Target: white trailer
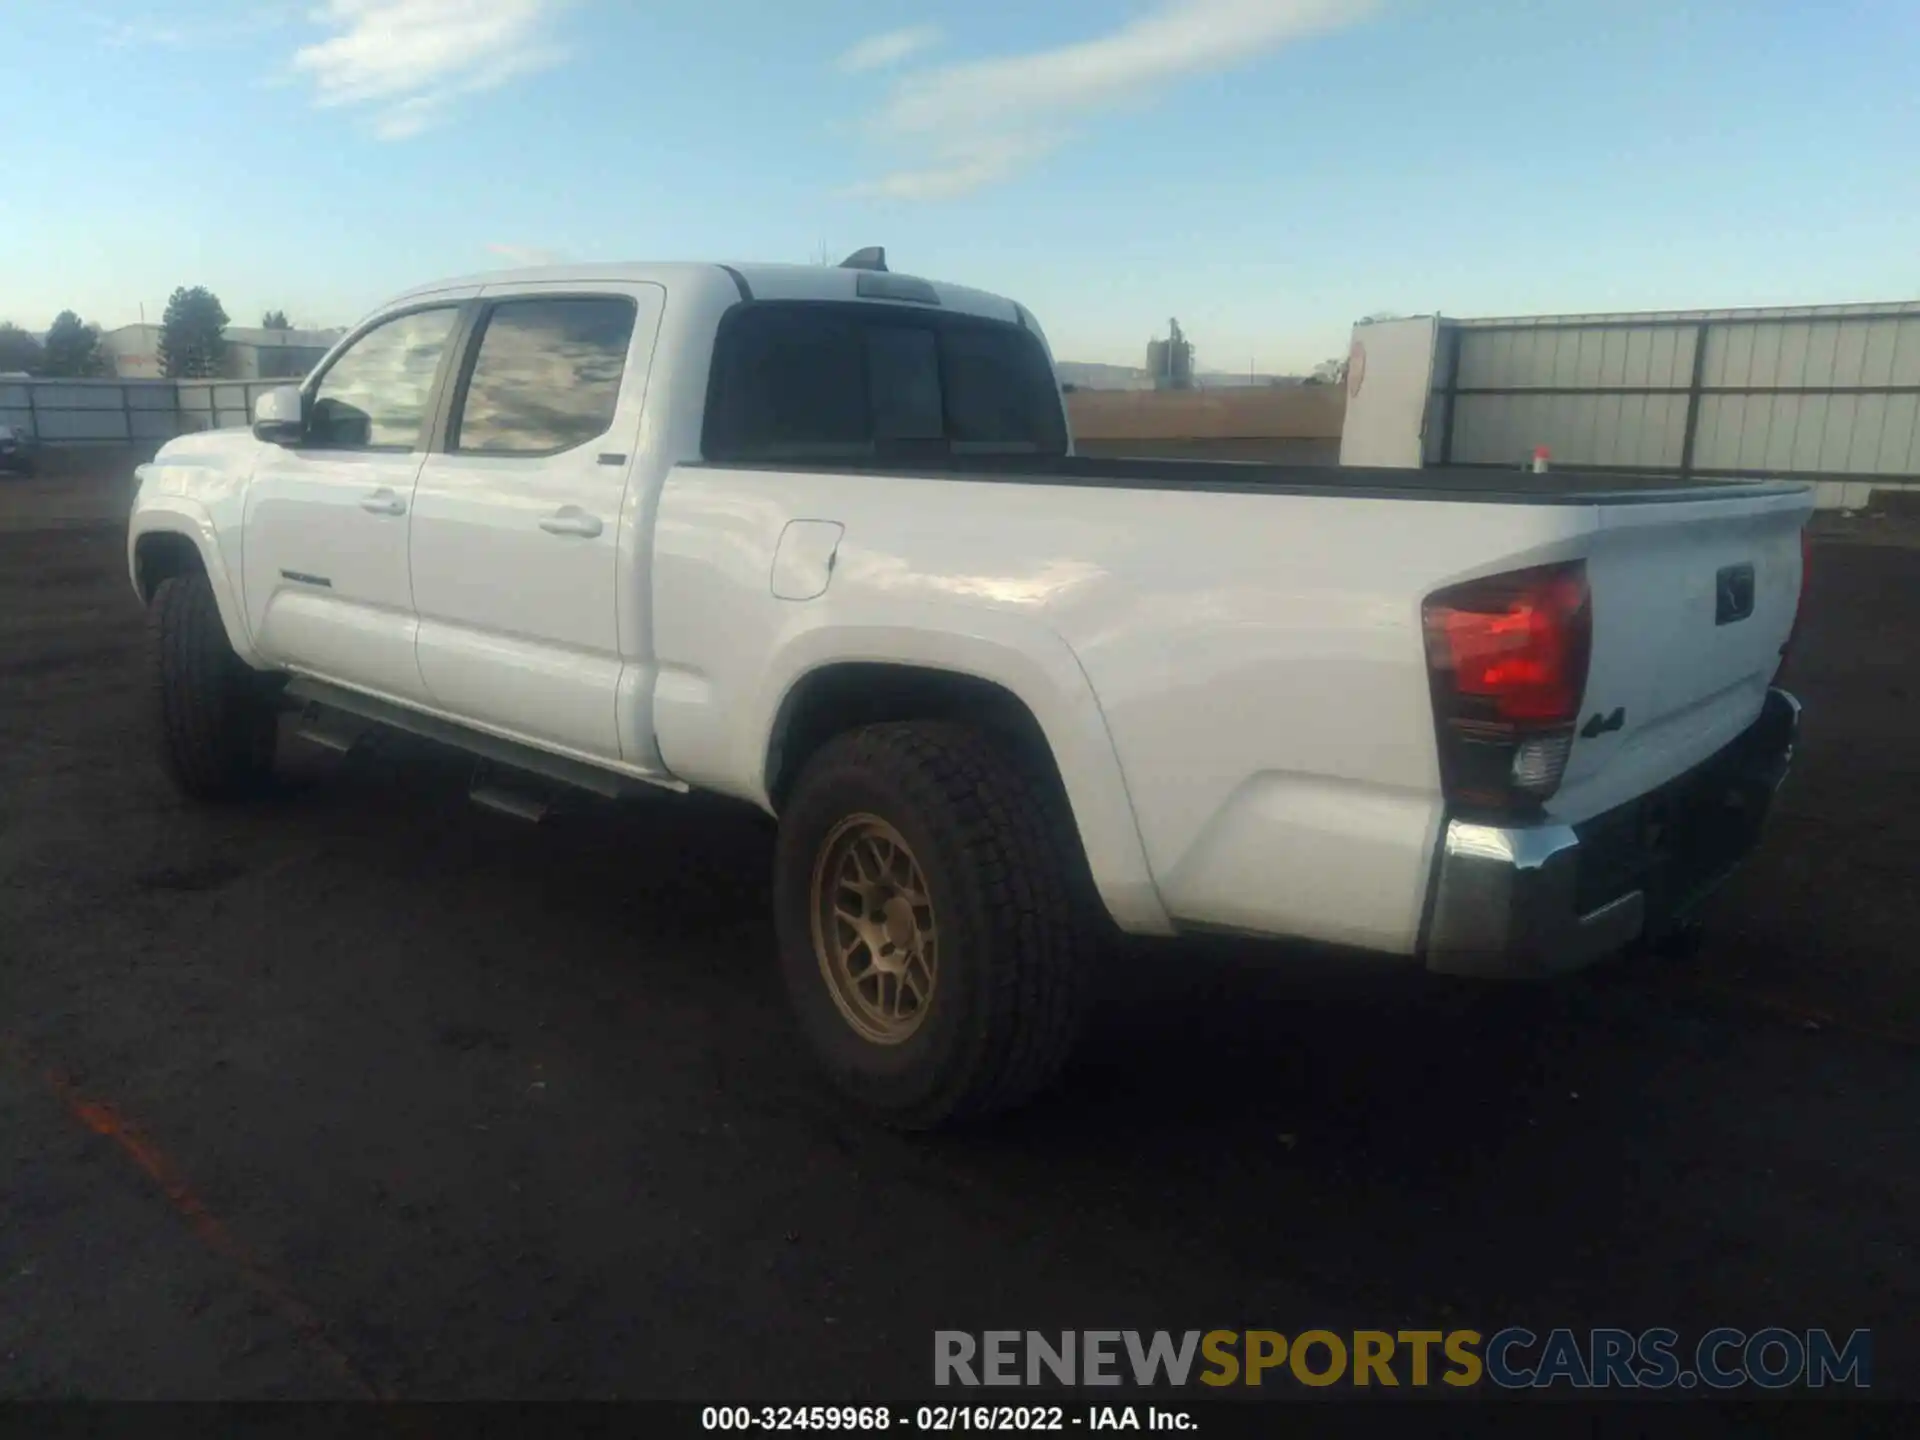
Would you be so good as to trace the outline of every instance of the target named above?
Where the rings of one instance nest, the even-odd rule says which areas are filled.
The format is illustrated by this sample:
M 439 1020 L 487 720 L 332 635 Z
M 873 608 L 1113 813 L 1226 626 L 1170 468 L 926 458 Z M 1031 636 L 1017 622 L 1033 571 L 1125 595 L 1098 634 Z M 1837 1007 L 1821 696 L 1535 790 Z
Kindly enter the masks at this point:
M 1544 447 L 1554 468 L 1711 478 L 1781 478 L 1813 481 L 1822 508 L 1861 507 L 1876 488 L 1920 489 L 1920 301 L 1893 304 L 1477 319 L 1434 316 L 1360 323 L 1353 330 L 1341 463 L 1399 467 L 1529 465 Z

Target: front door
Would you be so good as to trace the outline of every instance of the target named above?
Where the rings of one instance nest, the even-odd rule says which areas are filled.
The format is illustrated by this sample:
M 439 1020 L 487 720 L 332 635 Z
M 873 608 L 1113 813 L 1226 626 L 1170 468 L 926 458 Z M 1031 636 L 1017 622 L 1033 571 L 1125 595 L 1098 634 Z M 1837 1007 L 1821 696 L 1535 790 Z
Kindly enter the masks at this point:
M 623 760 L 617 716 L 623 664 L 619 626 L 622 516 L 664 293 L 658 285 L 530 285 L 491 287 L 483 292 L 460 382 L 449 406 L 445 446 L 428 456 L 416 484 L 411 541 L 412 585 L 420 622 L 417 650 L 419 669 L 436 708 L 489 729 L 593 758 Z M 644 560 L 635 557 L 635 582 L 644 583 Z
M 252 636 L 262 655 L 292 669 L 383 696 L 420 703 L 428 698 L 414 654 L 417 622 L 409 573 L 408 537 L 415 482 L 424 456 L 427 424 L 460 312 L 458 301 L 408 311 L 376 323 L 340 352 L 307 390 L 307 438 L 297 447 L 264 446 L 247 493 L 242 570 Z

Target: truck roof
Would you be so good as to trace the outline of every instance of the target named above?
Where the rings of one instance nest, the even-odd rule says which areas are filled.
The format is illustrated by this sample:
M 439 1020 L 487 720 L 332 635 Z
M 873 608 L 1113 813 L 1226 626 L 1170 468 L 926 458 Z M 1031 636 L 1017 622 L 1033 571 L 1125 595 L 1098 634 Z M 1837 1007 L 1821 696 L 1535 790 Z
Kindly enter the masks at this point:
M 451 289 L 511 283 L 655 283 L 667 288 L 720 287 L 745 292 L 743 298 L 774 300 L 855 300 L 872 298 L 858 293 L 859 277 L 873 272 L 835 266 L 709 262 L 610 262 L 581 262 L 483 272 L 437 280 L 405 291 L 388 301 L 389 305 Z M 943 309 L 1014 323 L 1022 323 L 1020 309 L 1012 300 L 977 289 L 900 274 L 897 279 L 931 285 Z

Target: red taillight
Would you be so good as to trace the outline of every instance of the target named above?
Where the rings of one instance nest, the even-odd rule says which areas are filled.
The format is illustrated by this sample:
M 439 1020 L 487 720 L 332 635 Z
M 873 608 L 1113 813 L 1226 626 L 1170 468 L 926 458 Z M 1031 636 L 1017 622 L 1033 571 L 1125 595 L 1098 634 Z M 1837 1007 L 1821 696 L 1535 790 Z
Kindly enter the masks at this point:
M 1449 798 L 1458 803 L 1506 811 L 1544 799 L 1556 790 L 1572 745 L 1573 729 L 1584 695 L 1591 648 L 1591 605 L 1583 561 L 1480 579 L 1436 593 L 1425 602 L 1423 613 L 1444 780 Z
M 1499 718 L 1514 721 L 1569 721 L 1577 711 L 1585 681 L 1590 630 L 1587 621 L 1587 590 L 1583 570 L 1575 568 L 1528 573 L 1443 593 L 1428 602 L 1428 624 L 1439 625 L 1446 645 L 1441 663 L 1452 671 L 1456 694 L 1490 699 Z

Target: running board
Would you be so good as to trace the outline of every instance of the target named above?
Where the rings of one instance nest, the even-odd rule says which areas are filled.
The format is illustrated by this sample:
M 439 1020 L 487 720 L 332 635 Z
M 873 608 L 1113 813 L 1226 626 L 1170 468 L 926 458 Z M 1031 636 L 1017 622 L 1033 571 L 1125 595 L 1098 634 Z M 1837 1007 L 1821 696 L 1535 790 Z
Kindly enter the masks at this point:
M 350 753 L 359 739 L 359 730 L 344 722 L 344 717 L 329 713 L 316 706 L 310 706 L 296 725 L 295 734 L 301 739 L 343 755 Z
M 469 798 L 475 804 L 500 814 L 532 823 L 540 823 L 552 809 L 545 801 L 524 792 L 493 783 L 477 783 L 469 790 Z
M 299 706 L 310 707 L 296 733 L 334 750 L 350 749 L 355 740 L 354 725 L 339 723 L 345 717 L 400 731 L 462 751 L 484 761 L 614 800 L 661 788 L 683 793 L 689 788 L 683 782 L 634 778 L 476 730 L 306 676 L 294 676 L 283 693 Z M 508 795 L 518 808 L 507 808 L 506 813 L 521 814 L 528 804 L 518 793 Z M 502 787 L 488 783 L 476 789 L 509 794 Z M 496 809 L 505 808 L 480 799 L 476 792 L 475 799 Z

